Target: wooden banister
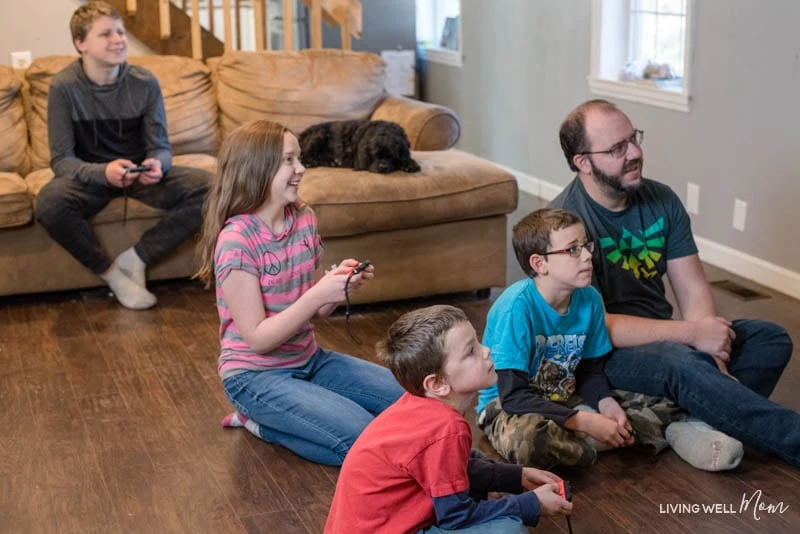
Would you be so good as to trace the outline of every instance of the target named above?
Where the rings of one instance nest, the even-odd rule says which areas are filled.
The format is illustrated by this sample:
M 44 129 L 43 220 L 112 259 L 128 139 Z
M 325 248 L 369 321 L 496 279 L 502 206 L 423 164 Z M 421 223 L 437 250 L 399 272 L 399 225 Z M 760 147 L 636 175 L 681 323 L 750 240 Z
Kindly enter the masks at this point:
M 166 39 L 170 38 L 171 34 L 170 2 L 169 0 L 159 0 L 159 26 L 161 39 Z
M 283 22 L 281 29 L 268 24 L 267 0 L 106 0 L 123 13 L 128 30 L 139 38 L 156 53 L 185 55 L 200 59 L 242 49 L 243 24 L 247 32 L 252 27 L 255 41 L 245 45 L 259 51 L 271 48 L 274 41 L 270 36 L 270 31 L 283 31 L 283 50 L 293 50 L 296 35 L 294 24 L 296 16 L 294 12 L 295 0 L 282 0 Z M 340 29 L 342 49 L 351 50 L 352 38 L 361 38 L 361 16 L 362 8 L 360 0 L 299 0 L 310 9 L 310 46 L 317 49 L 322 48 L 322 21 Z M 222 9 L 222 29 L 216 21 L 214 14 Z

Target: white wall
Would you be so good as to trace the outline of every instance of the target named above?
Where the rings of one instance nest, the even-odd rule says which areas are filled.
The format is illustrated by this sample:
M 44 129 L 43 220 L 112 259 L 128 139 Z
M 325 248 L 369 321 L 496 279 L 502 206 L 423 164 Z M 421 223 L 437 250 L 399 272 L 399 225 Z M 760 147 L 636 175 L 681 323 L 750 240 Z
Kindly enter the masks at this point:
M 795 26 L 800 17 L 800 3 L 796 0 L 695 0 L 695 41 L 691 112 L 684 113 L 616 100 L 637 127 L 645 130 L 645 175 L 667 183 L 685 200 L 687 181 L 700 185 L 700 214 L 692 217 L 693 232 L 704 240 L 771 264 L 756 269 L 786 270 L 785 275 L 800 287 L 800 250 L 792 230 L 800 204 L 800 173 L 797 162 L 800 145 L 800 35 Z M 459 147 L 549 183 L 564 186 L 573 178 L 560 149 L 556 132 L 568 111 L 591 96 L 586 80 L 590 58 L 590 0 L 531 1 L 527 0 L 462 0 L 463 68 L 428 64 L 423 91 L 427 100 L 454 108 L 463 122 Z M 734 198 L 744 199 L 748 205 L 746 231 L 732 229 Z
M 0 0 L 0 64 L 11 65 L 10 52 L 15 51 L 31 51 L 34 58 L 47 55 L 77 55 L 73 46 L 69 26 L 70 18 L 75 9 L 86 2 L 75 0 Z M 140 41 L 129 35 L 129 55 L 148 55 L 152 52 Z

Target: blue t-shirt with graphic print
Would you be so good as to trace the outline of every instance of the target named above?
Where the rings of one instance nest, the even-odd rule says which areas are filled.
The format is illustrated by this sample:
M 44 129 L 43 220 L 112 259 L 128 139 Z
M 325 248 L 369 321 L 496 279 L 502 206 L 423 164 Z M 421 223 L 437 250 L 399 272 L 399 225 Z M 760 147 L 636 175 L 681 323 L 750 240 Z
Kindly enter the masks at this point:
M 679 198 L 667 185 L 644 178 L 640 187 L 630 194 L 627 208 L 619 212 L 610 211 L 593 200 L 586 191 L 580 178 L 576 177 L 548 206 L 562 208 L 578 214 L 583 220 L 589 239 L 595 241 L 596 249 L 593 258 L 593 285 L 601 292 L 607 313 L 625 314 L 656 319 L 671 319 L 674 311 L 666 296 L 663 277 L 666 273 L 667 261 L 698 253 L 692 234 L 690 219 Z
M 531 380 L 531 386 L 536 393 L 551 401 L 562 402 L 572 395 L 576 388 L 574 372 L 581 358 L 595 358 L 605 355 L 612 349 L 605 325 L 603 306 L 599 293 L 592 286 L 576 289 L 572 294 L 567 312 L 561 315 L 545 301 L 532 279 L 528 278 L 514 283 L 505 290 L 490 308 L 483 337 L 483 344 L 490 349 L 496 370 L 515 370 L 527 373 Z M 489 402 L 498 397 L 497 385 L 480 390 L 477 413 L 480 413 Z

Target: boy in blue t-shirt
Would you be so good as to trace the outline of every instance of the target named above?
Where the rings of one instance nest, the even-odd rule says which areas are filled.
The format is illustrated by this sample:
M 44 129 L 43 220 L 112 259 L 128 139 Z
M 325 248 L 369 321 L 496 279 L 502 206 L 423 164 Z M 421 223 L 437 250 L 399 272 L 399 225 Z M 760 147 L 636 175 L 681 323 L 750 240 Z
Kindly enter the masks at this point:
M 614 398 L 604 373 L 604 357 L 612 348 L 605 325 L 601 295 L 591 286 L 593 242 L 587 240 L 584 225 L 574 213 L 559 209 L 540 209 L 523 218 L 514 228 L 512 242 L 519 264 L 529 277 L 509 286 L 492 306 L 488 315 L 482 343 L 490 348 L 498 378 L 496 386 L 481 390 L 477 408 L 479 424 L 498 453 L 509 461 L 528 466 L 549 467 L 557 464 L 586 465 L 595 462 L 598 450 L 631 445 L 634 441 L 633 429 L 624 411 Z

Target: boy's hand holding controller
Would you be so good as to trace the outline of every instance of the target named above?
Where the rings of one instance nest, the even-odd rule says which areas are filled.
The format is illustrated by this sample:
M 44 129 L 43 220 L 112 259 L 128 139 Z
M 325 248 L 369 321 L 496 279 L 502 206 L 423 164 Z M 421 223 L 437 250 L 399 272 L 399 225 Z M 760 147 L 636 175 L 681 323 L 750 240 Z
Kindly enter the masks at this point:
M 534 492 L 539 500 L 540 506 L 540 513 L 542 517 L 558 515 L 570 515 L 572 511 L 573 505 L 562 492 L 562 487 L 561 483 L 549 483 L 536 488 Z
M 114 187 L 123 188 L 131 185 L 138 180 L 145 185 L 151 185 L 159 182 L 163 176 L 161 168 L 161 162 L 154 158 L 149 158 L 143 161 L 141 165 L 136 165 L 132 161 L 121 158 L 112 161 L 107 164 L 105 170 L 105 175 L 108 182 Z
M 374 278 L 374 266 L 370 265 L 364 267 L 356 273 L 352 274 L 360 264 L 359 260 L 351 259 L 347 259 L 342 261 L 339 265 L 332 265 L 330 270 L 326 270 L 324 275 L 317 283 L 313 289 L 318 294 L 320 299 L 323 300 L 322 305 L 328 304 L 339 303 L 345 301 L 345 286 L 347 283 L 347 292 L 351 293 L 362 285 L 364 281 Z
M 522 487 L 527 490 L 534 490 L 544 484 L 554 483 L 558 484 L 562 482 L 562 479 L 555 474 L 548 471 L 530 467 L 523 467 L 522 472 Z
M 140 183 L 144 185 L 152 185 L 160 182 L 163 176 L 161 161 L 156 158 L 146 158 L 139 167 L 144 168 L 138 178 Z
M 123 188 L 129 186 L 136 181 L 139 175 L 138 172 L 129 171 L 137 166 L 132 161 L 120 158 L 112 161 L 107 164 L 105 168 L 105 176 L 108 183 L 113 186 L 119 188 Z

